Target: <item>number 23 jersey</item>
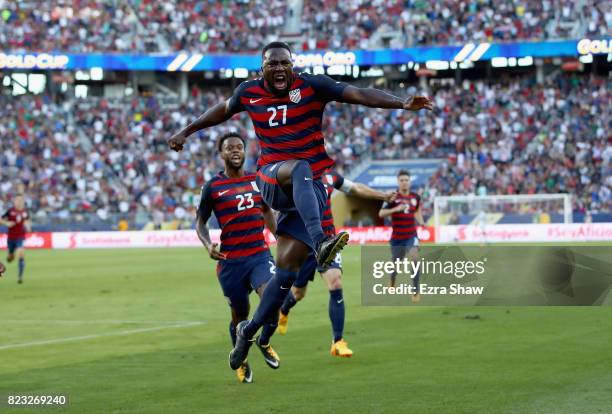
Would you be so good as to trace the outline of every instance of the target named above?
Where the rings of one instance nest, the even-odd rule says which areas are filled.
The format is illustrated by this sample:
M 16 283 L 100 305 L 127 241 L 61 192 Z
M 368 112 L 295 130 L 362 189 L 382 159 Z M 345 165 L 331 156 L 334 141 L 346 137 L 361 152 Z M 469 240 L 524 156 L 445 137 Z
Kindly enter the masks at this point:
M 201 218 L 206 222 L 213 211 L 221 228 L 221 251 L 229 260 L 246 258 L 269 250 L 264 237 L 264 224 L 262 202 L 262 198 L 255 182 L 255 173 L 246 173 L 242 178 L 229 178 L 224 173 L 220 172 L 203 187 L 198 212 Z

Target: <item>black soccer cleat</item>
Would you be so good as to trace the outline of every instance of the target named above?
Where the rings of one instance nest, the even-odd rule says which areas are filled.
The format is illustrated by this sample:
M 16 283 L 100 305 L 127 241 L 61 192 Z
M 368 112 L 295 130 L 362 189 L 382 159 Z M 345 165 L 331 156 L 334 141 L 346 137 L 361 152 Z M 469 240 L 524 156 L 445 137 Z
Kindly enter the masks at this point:
M 329 237 L 325 239 L 317 246 L 316 253 L 316 257 L 317 261 L 320 266 L 328 266 L 334 259 L 337 253 L 345 247 L 349 239 L 349 234 L 346 232 L 340 232 L 334 236 Z
M 259 337 L 257 337 L 255 341 L 255 345 L 259 348 L 263 356 L 266 363 L 270 368 L 274 369 L 278 369 L 280 366 L 280 359 L 276 351 L 272 348 L 270 344 L 264 345 L 260 344 Z
M 229 365 L 232 370 L 237 370 L 243 363 L 247 358 L 249 350 L 254 340 L 246 338 L 243 332 L 244 327 L 250 321 L 246 320 L 240 322 L 236 327 L 236 343 L 229 355 Z

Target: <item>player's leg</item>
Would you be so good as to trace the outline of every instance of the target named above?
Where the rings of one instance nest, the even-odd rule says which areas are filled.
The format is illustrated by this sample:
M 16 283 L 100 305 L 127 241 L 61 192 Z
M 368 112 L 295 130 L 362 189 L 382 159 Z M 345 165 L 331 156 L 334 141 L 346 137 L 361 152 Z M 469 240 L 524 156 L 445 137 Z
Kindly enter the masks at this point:
M 279 314 L 279 334 L 286 334 L 288 327 L 288 319 L 290 310 L 296 305 L 298 301 L 302 300 L 305 295 L 307 290 L 307 286 L 310 281 L 314 280 L 314 276 L 317 269 L 317 262 L 314 253 L 311 252 L 303 265 L 300 269 L 297 277 L 290 291 L 284 301 Z
M 19 240 L 17 244 L 17 248 L 15 252 L 15 256 L 18 258 L 18 283 L 23 283 L 23 277 L 25 266 L 25 250 L 23 246 L 24 242 L 24 240 Z
M 321 264 L 329 264 L 333 259 L 336 253 L 344 247 L 348 240 L 348 233 L 341 232 L 334 236 L 326 236 L 322 229 L 321 214 L 325 207 L 327 196 L 325 189 L 319 181 L 315 181 L 309 164 L 303 160 L 290 160 L 282 163 L 278 170 L 276 178 L 280 186 L 286 195 L 290 197 L 301 218 L 312 241 L 316 254 L 317 261 Z
M 14 254 L 17 248 L 17 244 L 16 240 L 7 240 L 7 263 L 11 263 L 14 259 L 15 258 L 15 254 Z
M 409 244 L 413 247 L 410 247 L 408 253 L 408 257 L 411 261 L 415 262 L 419 260 L 419 253 L 418 238 L 414 237 Z M 421 298 L 420 291 L 420 277 L 421 271 L 420 273 L 420 269 L 416 274 L 412 280 L 412 283 L 415 289 L 415 293 L 412 296 L 411 300 L 415 303 L 419 302 Z
M 3 276 L 4 273 L 6 269 L 4 264 L 1 261 L 0 264 L 0 277 Z
M 270 343 L 270 339 L 276 330 L 278 325 L 278 312 L 273 312 L 263 326 L 260 334 L 255 340 L 255 344 L 260 350 L 268 366 L 274 369 L 280 368 L 280 359 L 277 353 L 272 347 Z M 250 272 L 250 281 L 251 285 L 255 290 L 261 299 L 266 287 L 270 280 L 276 272 L 275 263 L 271 256 L 265 260 L 253 266 Z
M 231 309 L 231 319 L 229 327 L 229 333 L 233 345 L 235 345 L 237 338 L 236 330 L 239 323 L 247 319 L 250 310 L 249 297 L 249 289 L 248 278 L 245 277 L 243 266 L 235 263 L 225 262 L 219 262 L 217 266 L 217 275 L 223 293 Z M 253 373 L 246 359 L 236 368 L 236 374 L 239 382 L 250 383 L 253 381 Z
M 405 245 L 397 243 L 392 243 L 391 245 L 392 259 L 395 263 L 397 259 L 402 260 L 406 257 L 407 249 Z M 395 287 L 396 277 L 397 273 L 394 271 L 390 276 L 390 287 Z
M 278 312 L 286 296 L 297 277 L 298 271 L 306 259 L 310 250 L 307 245 L 294 238 L 280 234 L 277 239 L 277 266 L 276 273 L 270 280 L 265 288 L 260 302 L 251 320 L 242 322 L 237 326 L 237 340 L 236 345 L 230 354 L 230 368 L 235 369 L 246 359 L 249 349 L 253 342 L 253 336 L 273 314 Z
M 328 309 L 329 316 L 332 327 L 333 340 L 330 353 L 334 356 L 345 357 L 350 357 L 354 354 L 352 350 L 348 348 L 348 344 L 344 339 L 345 309 L 345 303 L 343 295 L 341 256 L 338 254 L 331 266 L 322 270 L 321 275 L 326 284 L 330 294 Z

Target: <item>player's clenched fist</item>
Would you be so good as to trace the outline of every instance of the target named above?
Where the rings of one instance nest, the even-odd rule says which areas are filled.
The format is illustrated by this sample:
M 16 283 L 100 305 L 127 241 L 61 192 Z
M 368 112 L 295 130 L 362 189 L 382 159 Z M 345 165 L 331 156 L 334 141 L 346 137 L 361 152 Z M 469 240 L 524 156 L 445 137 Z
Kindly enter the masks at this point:
M 412 96 L 407 99 L 404 103 L 403 109 L 408 110 L 416 111 L 422 109 L 433 110 L 433 102 L 428 97 L 422 96 Z
M 187 138 L 183 133 L 177 133 L 168 139 L 167 142 L 170 148 L 173 150 L 178 152 L 182 150 Z
M 218 243 L 214 243 L 207 247 L 210 257 L 214 260 L 224 260 L 226 259 L 226 255 L 222 253 L 218 250 Z
M 394 202 L 397 197 L 397 192 L 395 191 L 385 192 L 385 200 L 383 201 L 391 203 Z

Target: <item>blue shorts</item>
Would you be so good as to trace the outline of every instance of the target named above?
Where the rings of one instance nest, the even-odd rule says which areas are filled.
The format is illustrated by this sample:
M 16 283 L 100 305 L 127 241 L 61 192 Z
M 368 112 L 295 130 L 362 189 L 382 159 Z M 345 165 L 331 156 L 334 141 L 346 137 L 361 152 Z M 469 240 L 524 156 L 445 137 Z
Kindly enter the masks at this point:
M 249 308 L 249 295 L 251 291 L 256 289 L 269 281 L 275 272 L 275 264 L 269 250 L 243 260 L 227 261 L 220 261 L 217 265 L 217 274 L 223 293 L 231 307 L 242 313 L 247 313 Z
M 321 274 L 330 269 L 338 269 L 342 272 L 342 265 L 341 256 L 340 252 L 337 253 L 335 259 L 329 265 L 325 267 L 319 266 L 315 258 L 315 255 L 311 252 L 305 262 L 301 267 L 295 282 L 294 282 L 293 286 L 297 288 L 302 288 L 306 286 L 309 282 L 314 280 L 315 271 L 317 271 Z
M 258 171 L 256 181 L 258 187 L 262 195 L 264 203 L 273 209 L 280 212 L 278 219 L 277 234 L 285 234 L 302 242 L 314 250 L 315 247 L 295 206 L 292 195 L 287 195 L 278 183 L 276 176 L 278 170 L 284 161 L 264 166 Z M 313 180 L 313 185 L 319 208 L 319 213 L 321 217 L 326 208 L 327 200 L 327 193 L 324 184 L 320 179 Z
M 390 240 L 391 250 L 393 259 L 400 258 L 404 258 L 409 250 L 414 247 L 418 248 L 419 244 L 419 240 L 417 236 L 406 239 L 400 240 Z
M 20 238 L 22 239 L 7 240 L 7 244 L 8 254 L 14 254 L 14 253 L 18 248 L 22 248 L 24 244 L 24 239 Z

